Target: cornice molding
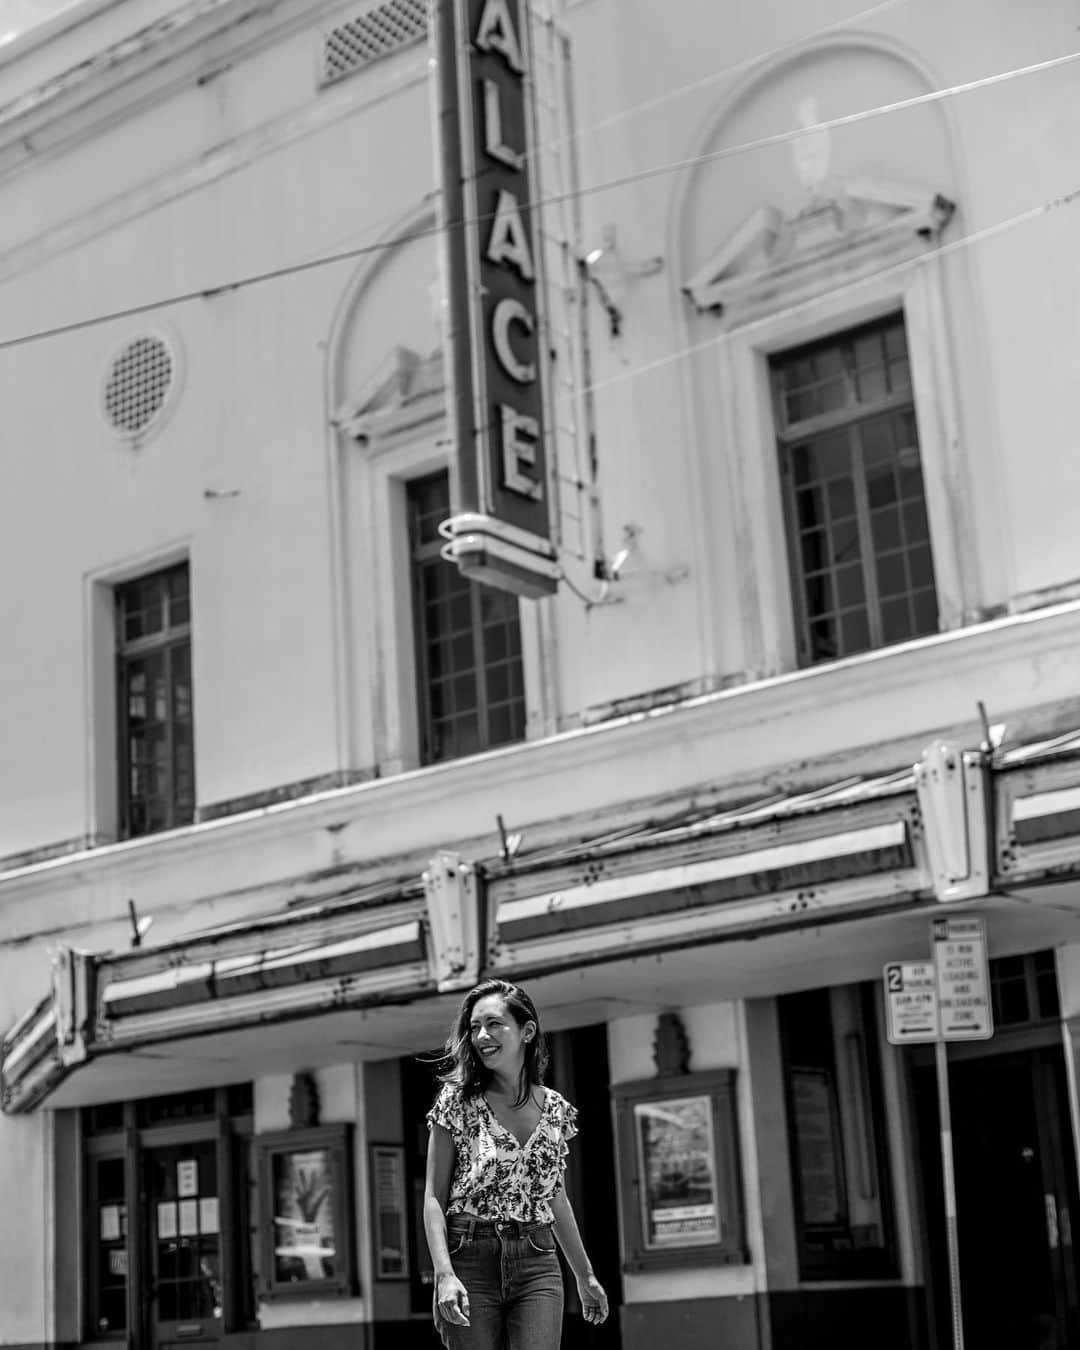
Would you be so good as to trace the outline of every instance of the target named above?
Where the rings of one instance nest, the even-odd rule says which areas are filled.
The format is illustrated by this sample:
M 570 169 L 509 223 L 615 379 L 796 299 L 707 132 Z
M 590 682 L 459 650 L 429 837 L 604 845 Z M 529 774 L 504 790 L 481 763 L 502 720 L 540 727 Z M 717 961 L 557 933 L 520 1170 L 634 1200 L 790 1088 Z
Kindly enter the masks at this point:
M 387 442 L 408 434 L 423 424 L 445 416 L 445 387 L 443 354 L 438 349 L 426 357 L 409 348 L 398 346 L 392 350 L 376 372 L 356 394 L 337 411 L 333 420 L 340 431 L 363 448 L 383 447 Z
M 684 290 L 699 312 L 714 313 L 729 325 L 745 322 L 854 280 L 887 263 L 917 258 L 933 247 L 956 210 L 952 201 L 931 189 L 862 179 L 836 182 L 813 194 L 800 210 L 786 216 L 772 204 L 759 206 L 685 283 Z
M 51 18 L 37 23 L 0 48 L 0 71 L 12 65 L 70 32 L 97 19 L 100 15 L 123 4 L 127 0 L 83 0 L 82 4 L 62 11 Z
M 13 139 L 33 138 L 52 122 L 76 108 L 82 108 L 124 82 L 133 80 L 150 69 L 162 68 L 210 37 L 215 37 L 250 18 L 260 9 L 259 0 L 189 0 L 188 4 L 58 74 L 0 107 L 0 149 Z M 268 12 L 278 6 L 270 4 Z
M 235 61 L 299 28 L 318 22 L 321 15 L 340 6 L 340 0 L 190 0 L 184 6 L 35 87 L 0 108 L 0 182 L 9 173 L 41 155 L 72 147 L 180 86 L 216 73 Z
M 325 90 L 308 104 L 246 130 L 233 140 L 214 147 L 148 181 L 141 182 L 0 252 L 0 283 L 43 265 L 49 260 L 235 172 L 258 156 L 288 146 L 426 79 L 426 66 L 414 48 L 401 53 L 407 63 L 388 79 L 348 80 Z M 0 140 L 0 192 L 4 186 L 3 144 Z M 86 137 L 96 134 L 101 125 L 84 128 Z
M 165 833 L 56 859 L 0 875 L 0 903 L 6 907 L 9 940 L 62 914 L 68 929 L 93 921 L 89 911 L 112 895 L 143 894 L 149 912 L 172 901 L 189 911 L 221 898 L 221 872 L 243 859 L 243 895 L 260 903 L 339 886 L 346 873 L 369 881 L 416 872 L 434 848 L 452 845 L 473 856 L 484 856 L 496 810 L 501 809 L 537 843 L 652 813 L 661 803 L 741 800 L 853 773 L 878 772 L 935 736 L 979 737 L 975 694 L 1020 737 L 1076 725 L 1080 603 L 997 621 L 772 678 L 590 727 Z M 841 746 L 831 731 L 839 714 L 850 732 Z M 647 801 L 634 796 L 634 785 L 647 780 L 654 790 Z M 868 742 L 866 726 L 879 730 L 879 741 Z M 299 857 L 308 870 L 302 878 L 294 872 Z

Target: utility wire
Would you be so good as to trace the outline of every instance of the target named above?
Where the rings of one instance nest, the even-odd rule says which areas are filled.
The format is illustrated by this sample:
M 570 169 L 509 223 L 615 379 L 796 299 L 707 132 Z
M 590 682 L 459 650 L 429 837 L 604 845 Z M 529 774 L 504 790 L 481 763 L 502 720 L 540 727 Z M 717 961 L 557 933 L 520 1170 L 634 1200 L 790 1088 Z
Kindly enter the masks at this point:
M 1080 50 L 1047 60 L 830 119 L 628 173 L 600 182 L 523 204 L 523 208 L 532 210 L 594 195 L 672 173 L 803 138 L 813 133 L 831 130 L 918 107 L 1062 67 L 1080 60 Z M 300 275 L 313 270 L 370 255 L 440 234 L 442 228 L 439 224 L 407 232 L 391 240 L 378 241 L 253 273 L 222 283 L 202 287 L 0 340 L 0 352 L 50 338 L 68 335 L 103 324 L 145 315 L 161 308 L 219 296 L 273 280 Z M 480 225 L 494 218 L 493 211 L 462 221 L 463 225 Z
M 633 366 L 591 383 L 583 392 L 594 393 L 738 338 L 783 319 L 794 316 L 828 299 L 858 291 L 869 284 L 886 279 L 989 240 L 1033 220 L 1080 201 L 1080 185 L 1070 191 L 922 253 L 832 287 L 815 295 L 752 320 L 639 365 Z
M 795 53 L 806 49 L 811 42 L 863 22 L 880 13 L 911 0 L 881 0 L 881 2 L 771 48 L 760 51 L 702 77 L 685 83 L 572 131 L 565 136 L 545 142 L 543 149 L 569 144 L 642 114 L 650 112 L 676 99 L 699 91 L 786 53 Z M 543 26 L 556 26 L 553 17 L 542 20 Z
M 1080 199 L 1080 185 L 1070 191 L 937 247 L 926 253 L 902 260 L 777 310 L 650 361 L 593 382 L 582 393 L 597 393 L 707 351 L 714 350 L 734 339 L 741 340 L 758 329 L 796 315 L 828 299 L 860 290 L 869 284 L 881 281 L 994 238 L 1021 225 L 1072 205 Z M 579 588 L 565 566 L 571 557 L 580 564 L 581 556 L 562 548 L 557 555 L 561 568 L 561 580 L 587 610 L 609 602 L 607 584 L 603 583 L 595 596 Z
M 876 117 L 889 115 L 936 103 L 948 98 L 995 86 L 1010 80 L 1047 72 L 1080 60 L 1080 49 L 1047 60 L 892 102 L 856 112 L 822 120 L 806 126 L 775 133 L 731 146 L 725 146 L 693 156 L 630 172 L 610 180 L 551 198 L 540 199 L 536 205 L 558 204 L 576 196 L 586 196 L 716 161 L 794 141 L 818 132 L 829 131 L 863 122 Z
M 597 393 L 737 339 L 742 340 L 746 335 L 820 305 L 822 301 L 855 292 L 871 284 L 885 280 L 1002 235 L 1023 224 L 1072 205 L 1080 199 L 1080 185 L 1072 190 L 917 255 L 903 259 L 768 313 L 639 365 L 632 366 L 581 387 L 580 394 Z M 498 425 L 494 418 L 475 427 L 477 434 L 490 434 Z M 576 480 L 567 478 L 563 482 L 578 486 Z

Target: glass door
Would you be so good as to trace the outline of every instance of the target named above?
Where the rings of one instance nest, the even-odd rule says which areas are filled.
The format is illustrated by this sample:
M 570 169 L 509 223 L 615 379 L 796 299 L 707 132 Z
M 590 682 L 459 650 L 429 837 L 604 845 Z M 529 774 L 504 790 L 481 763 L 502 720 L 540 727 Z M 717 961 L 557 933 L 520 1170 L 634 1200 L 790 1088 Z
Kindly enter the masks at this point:
M 147 1262 L 150 1344 L 159 1350 L 174 1346 L 197 1344 L 217 1340 L 223 1333 L 224 1298 L 220 1199 L 216 1139 L 146 1149 L 144 1156 L 148 1258 Z

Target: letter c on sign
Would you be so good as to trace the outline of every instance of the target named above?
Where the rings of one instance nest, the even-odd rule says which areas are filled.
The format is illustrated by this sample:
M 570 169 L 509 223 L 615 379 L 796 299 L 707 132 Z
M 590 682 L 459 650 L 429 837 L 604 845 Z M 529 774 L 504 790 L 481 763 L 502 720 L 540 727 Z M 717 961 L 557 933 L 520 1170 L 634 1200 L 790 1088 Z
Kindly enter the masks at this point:
M 492 319 L 492 339 L 499 362 L 510 377 L 523 384 L 530 383 L 536 379 L 536 362 L 523 362 L 518 359 L 510 344 L 509 331 L 511 324 L 517 322 L 531 338 L 535 329 L 533 317 L 520 301 L 510 298 L 505 298 L 496 305 Z

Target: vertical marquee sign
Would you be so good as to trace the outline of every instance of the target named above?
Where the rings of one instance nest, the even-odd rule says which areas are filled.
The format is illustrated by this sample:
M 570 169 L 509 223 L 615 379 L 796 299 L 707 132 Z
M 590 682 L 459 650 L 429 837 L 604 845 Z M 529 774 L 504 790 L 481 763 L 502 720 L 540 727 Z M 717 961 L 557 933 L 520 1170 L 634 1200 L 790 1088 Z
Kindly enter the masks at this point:
M 534 598 L 556 590 L 559 572 L 550 537 L 549 478 L 546 447 L 541 265 L 532 137 L 528 0 L 432 0 L 450 381 L 456 462 L 453 516 L 442 528 L 448 539 L 445 551 L 471 578 Z

